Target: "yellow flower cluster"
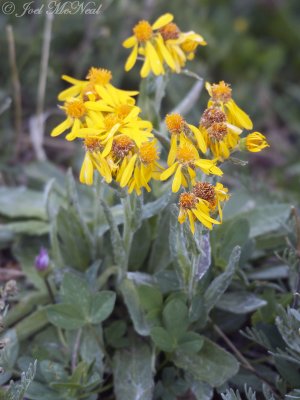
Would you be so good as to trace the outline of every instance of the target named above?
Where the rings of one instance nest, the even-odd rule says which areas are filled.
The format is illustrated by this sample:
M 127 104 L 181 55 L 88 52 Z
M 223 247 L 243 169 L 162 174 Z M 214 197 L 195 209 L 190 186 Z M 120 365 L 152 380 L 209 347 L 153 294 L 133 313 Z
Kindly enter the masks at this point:
M 178 192 L 181 187 L 189 189 L 181 194 L 179 201 L 180 211 L 178 219 L 181 224 L 188 218 L 192 232 L 194 233 L 196 219 L 209 229 L 212 229 L 213 224 L 219 224 L 222 219 L 222 212 L 221 203 L 229 199 L 228 190 L 220 182 L 214 186 L 208 182 L 198 181 L 199 177 L 198 171 L 203 174 L 220 176 L 223 174 L 217 163 L 227 159 L 233 151 L 242 150 L 257 152 L 268 146 L 267 142 L 264 136 L 258 132 L 248 134 L 245 138 L 241 139 L 242 128 L 251 129 L 253 124 L 247 114 L 237 106 L 231 96 L 231 87 L 223 81 L 218 84 L 206 85 L 210 96 L 208 107 L 203 113 L 198 127 L 190 124 L 180 115 L 175 113 L 166 116 L 165 120 L 166 126 L 171 136 L 170 141 L 170 148 L 167 160 L 168 168 L 161 175 L 161 180 L 166 180 L 173 175 L 172 192 Z M 211 214 L 218 210 L 220 221 L 212 218 Z M 204 154 L 211 155 L 214 159 L 204 158 Z
M 60 107 L 66 115 L 65 120 L 52 130 L 51 135 L 56 136 L 65 132 L 67 140 L 81 139 L 85 150 L 85 154 L 80 173 L 80 181 L 85 184 L 93 184 L 94 170 L 98 172 L 108 184 L 114 181 L 122 188 L 126 188 L 130 194 L 134 190 L 139 196 L 144 188 L 149 192 L 151 179 L 165 181 L 172 177 L 172 192 L 177 193 L 180 189 L 178 222 L 182 223 L 188 219 L 191 231 L 195 233 L 195 222 L 198 221 L 208 229 L 222 222 L 222 206 L 229 198 L 228 189 L 218 182 L 214 185 L 207 180 L 206 175 L 222 176 L 223 172 L 218 166 L 235 151 L 242 150 L 257 152 L 269 146 L 264 136 L 258 132 L 250 133 L 241 139 L 242 130 L 251 130 L 253 126 L 251 119 L 233 100 L 231 86 L 223 81 L 216 84 L 205 84 L 210 98 L 197 127 L 190 124 L 178 113 L 168 114 L 164 120 L 170 136 L 170 146 L 165 169 L 159 163 L 159 145 L 152 132 L 152 123 L 140 117 L 141 110 L 136 105 L 134 97 L 139 92 L 120 90 L 111 84 L 112 74 L 109 70 L 91 67 L 84 81 L 63 75 L 63 79 L 72 85 L 58 95 L 58 99 L 64 103 Z M 193 59 L 197 46 L 206 44 L 201 36 L 193 32 L 183 33 L 173 22 L 173 15 L 167 13 L 160 17 L 151 25 L 146 21 L 140 21 L 133 29 L 133 35 L 124 41 L 123 46 L 133 48 L 124 68 L 128 71 L 135 65 L 138 56 L 144 57 L 140 76 L 145 77 L 152 73 L 157 76 L 167 72 L 179 72 L 188 59 Z
M 199 45 L 205 46 L 206 43 L 202 36 L 192 31 L 186 32 L 182 32 L 176 24 L 172 22 L 174 17 L 171 13 L 166 13 L 157 19 L 152 25 L 147 21 L 143 20 L 138 22 L 133 29 L 133 35 L 125 40 L 122 45 L 126 48 L 133 48 L 126 62 L 125 69 L 127 71 L 131 70 L 134 66 L 139 55 L 143 58 L 143 64 L 140 73 L 143 78 L 148 76 L 151 72 L 155 75 L 162 75 L 166 73 L 166 68 L 178 74 L 185 65 L 187 60 L 193 60 L 196 50 Z
M 97 170 L 108 184 L 114 179 L 122 187 L 127 187 L 129 192 L 135 191 L 140 194 L 143 187 L 150 192 L 149 182 L 152 178 L 159 179 L 161 167 L 158 163 L 158 147 L 152 133 L 152 126 L 151 122 L 141 119 L 139 115 L 141 111 L 135 104 L 134 96 L 139 92 L 124 91 L 114 87 L 110 82 L 112 75 L 110 71 L 99 68 L 91 68 L 85 80 L 79 80 L 64 75 L 62 78 L 73 85 L 59 94 L 58 99 L 64 101 L 62 108 L 66 115 L 66 119 L 51 131 L 51 135 L 56 136 L 66 132 L 66 140 L 82 139 L 85 150 L 85 156 L 80 173 L 80 181 L 89 185 L 93 184 L 94 171 Z
M 212 229 L 213 224 L 220 224 L 220 221 L 212 218 L 211 214 L 217 210 L 221 221 L 222 219 L 222 212 L 221 203 L 229 199 L 228 190 L 221 183 L 217 183 L 215 187 L 210 183 L 206 181 L 199 181 L 199 174 L 222 176 L 223 172 L 216 164 L 218 159 L 212 159 L 203 158 L 203 153 L 207 153 L 207 145 L 203 135 L 199 129 L 193 125 L 189 124 L 180 114 L 174 113 L 166 116 L 165 121 L 168 130 L 171 136 L 170 144 L 170 148 L 167 161 L 168 167 L 161 175 L 161 180 L 166 180 L 173 175 L 172 192 L 178 192 L 181 187 L 189 190 L 184 192 L 180 195 L 179 202 L 180 212 L 177 220 L 182 223 L 188 218 L 191 230 L 194 234 L 196 220 L 200 221 L 206 228 Z
M 249 134 L 246 138 L 241 139 L 240 136 L 244 129 L 249 130 L 253 128 L 252 122 L 248 115 L 236 104 L 232 97 L 232 90 L 228 84 L 221 80 L 218 84 L 212 84 L 206 83 L 206 88 L 210 96 L 208 107 L 204 112 L 200 120 L 199 126 L 199 130 L 203 135 L 206 145 L 210 150 L 214 157 L 220 160 L 227 159 L 233 151 L 239 150 L 247 150 L 251 152 L 259 152 L 264 148 L 269 146 L 265 138 L 262 134 L 257 132 Z

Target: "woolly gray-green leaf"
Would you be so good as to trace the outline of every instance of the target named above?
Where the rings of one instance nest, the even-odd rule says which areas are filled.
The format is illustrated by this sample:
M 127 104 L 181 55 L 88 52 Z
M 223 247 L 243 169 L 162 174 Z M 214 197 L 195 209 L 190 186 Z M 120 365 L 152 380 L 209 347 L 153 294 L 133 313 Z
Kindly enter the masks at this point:
M 236 246 L 232 251 L 226 270 L 212 281 L 212 282 L 206 290 L 204 296 L 204 298 L 207 310 L 210 311 L 214 306 L 218 302 L 225 291 L 226 291 L 230 284 L 234 274 L 236 266 L 238 263 L 240 257 L 241 251 L 240 247 Z
M 220 386 L 237 373 L 239 368 L 239 364 L 235 358 L 229 353 L 217 345 L 206 338 L 204 338 L 204 343 L 201 349 L 198 353 L 191 354 L 177 351 L 172 358 L 172 359 L 176 366 L 183 369 L 193 375 L 195 379 L 206 382 L 214 387 Z
M 126 399 L 135 400 L 152 400 L 153 396 L 154 384 L 152 368 L 152 358 L 150 350 L 148 346 L 144 344 L 135 344 L 127 350 L 121 350 L 116 352 L 113 361 L 114 389 L 116 400 L 122 400 Z

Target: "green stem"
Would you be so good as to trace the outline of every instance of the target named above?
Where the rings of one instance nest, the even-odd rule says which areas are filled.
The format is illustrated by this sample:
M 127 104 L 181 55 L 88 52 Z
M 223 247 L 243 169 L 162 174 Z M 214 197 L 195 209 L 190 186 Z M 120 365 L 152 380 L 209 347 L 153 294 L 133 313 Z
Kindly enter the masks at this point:
M 158 130 L 154 129 L 153 128 L 153 133 L 155 136 L 160 142 L 167 151 L 169 151 L 170 147 L 170 139 L 164 135 L 159 132 Z
M 68 346 L 68 345 L 64 336 L 61 328 L 57 328 L 57 331 L 58 337 L 60 341 L 64 348 L 65 347 L 67 350 Z
M 189 301 L 191 302 L 193 298 L 194 294 L 195 284 L 195 279 L 197 264 L 198 258 L 197 256 L 193 254 L 192 257 L 191 268 L 191 272 L 189 277 L 188 288 L 188 293 Z
M 78 353 L 79 350 L 81 337 L 82 333 L 82 329 L 80 328 L 77 333 L 76 337 L 72 354 L 72 358 L 71 362 L 72 372 L 74 372 L 76 368 L 77 365 Z
M 94 211 L 93 209 L 94 215 L 94 223 L 93 227 L 94 233 L 94 245 L 95 253 L 100 251 L 98 250 L 102 248 L 102 235 L 100 238 L 97 231 L 100 224 L 101 209 L 100 200 L 103 196 L 103 189 L 104 185 L 101 185 L 101 182 L 99 177 L 97 176 L 95 185 L 94 198 Z M 94 254 L 95 258 L 96 257 L 100 254 Z
M 55 297 L 54 295 L 51 287 L 47 277 L 44 277 L 44 280 L 48 293 L 52 303 L 55 304 Z
M 120 267 L 114 265 L 104 270 L 104 272 L 99 276 L 97 281 L 98 285 L 97 285 L 99 290 L 101 290 L 107 282 L 110 277 L 114 275 L 115 275 L 119 276 L 121 271 L 120 272 Z
M 124 262 L 123 266 L 124 272 L 127 272 L 128 268 L 129 257 L 132 243 L 134 233 L 131 224 L 131 212 L 132 214 L 130 196 L 128 193 L 127 195 L 122 201 L 124 212 L 124 220 L 123 239 L 124 247 L 126 254 L 126 260 L 124 260 Z

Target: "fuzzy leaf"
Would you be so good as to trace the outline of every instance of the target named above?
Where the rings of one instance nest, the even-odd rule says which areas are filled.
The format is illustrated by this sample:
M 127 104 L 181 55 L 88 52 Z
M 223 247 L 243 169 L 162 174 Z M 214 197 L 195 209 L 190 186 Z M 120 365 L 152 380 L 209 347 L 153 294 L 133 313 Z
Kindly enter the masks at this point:
M 158 348 L 165 352 L 172 352 L 175 348 L 176 342 L 175 344 L 174 338 L 170 335 L 168 331 L 162 327 L 153 327 L 150 334 L 153 341 Z
M 149 347 L 143 344 L 136 344 L 128 350 L 116 351 L 113 361 L 114 389 L 116 397 L 116 400 L 122 400 L 126 399 L 135 400 L 152 400 L 153 398 L 154 383 L 152 369 L 151 353 Z
M 240 258 L 241 250 L 239 246 L 236 246 L 232 251 L 226 270 L 216 278 L 212 282 L 206 290 L 204 297 L 207 310 L 210 311 L 219 300 L 230 284 L 234 274 L 236 266 Z
M 266 305 L 267 303 L 265 300 L 250 292 L 238 291 L 237 292 L 225 293 L 223 295 L 219 301 L 216 305 L 216 308 L 237 314 L 243 314 L 255 311 L 257 309 Z
M 204 338 L 204 344 L 199 353 L 192 354 L 177 351 L 173 357 L 173 360 L 176 366 L 183 369 L 193 375 L 195 379 L 206 382 L 212 386 L 215 387 L 222 385 L 229 379 L 233 377 L 238 371 L 239 365 L 236 359 L 229 353 L 217 345 L 206 338 Z
M 81 327 L 85 324 L 85 315 L 81 313 L 75 305 L 67 304 L 58 304 L 47 307 L 47 316 L 49 321 L 54 325 L 61 328 L 68 329 L 77 329 Z

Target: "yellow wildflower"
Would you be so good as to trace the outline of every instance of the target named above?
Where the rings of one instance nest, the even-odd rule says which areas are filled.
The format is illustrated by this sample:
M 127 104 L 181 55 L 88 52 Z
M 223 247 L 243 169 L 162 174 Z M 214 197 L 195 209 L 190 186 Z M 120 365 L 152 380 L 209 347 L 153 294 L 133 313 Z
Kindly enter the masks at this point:
M 270 146 L 269 145 L 267 141 L 265 136 L 258 132 L 253 132 L 246 136 L 245 140 L 245 144 L 246 148 L 249 152 L 259 152 L 265 148 Z
M 160 29 L 173 20 L 173 15 L 168 12 L 157 19 L 152 25 L 147 21 L 143 20 L 138 22 L 133 29 L 133 36 L 129 37 L 123 43 L 124 48 L 133 48 L 125 64 L 125 70 L 128 71 L 133 68 L 137 60 L 138 54 L 142 54 L 144 57 L 144 62 L 141 71 L 141 77 L 147 77 L 151 71 L 156 75 L 161 75 L 165 73 L 164 67 L 161 59 L 156 47 L 158 46 L 160 50 L 165 53 L 168 53 L 165 47 L 161 45 L 160 35 L 156 31 Z M 169 54 L 166 54 L 166 59 L 172 66 L 174 69 L 174 63 Z
M 95 119 L 88 121 L 88 127 L 80 129 L 77 133 L 77 137 L 83 137 L 89 136 L 98 137 L 101 142 L 104 146 L 102 156 L 105 157 L 110 153 L 113 143 L 114 138 L 118 135 L 126 135 L 135 142 L 138 147 L 140 147 L 142 143 L 146 141 L 154 135 L 151 133 L 152 127 L 151 122 L 139 118 L 138 114 L 141 110 L 137 107 L 133 107 L 122 114 L 110 113 L 103 115 L 100 112 Z
M 190 228 L 193 234 L 195 233 L 195 221 L 199 221 L 206 227 L 211 230 L 214 224 L 220 224 L 220 222 L 210 217 L 210 210 L 208 205 L 204 202 L 200 202 L 194 193 L 189 192 L 185 192 L 180 195 L 179 202 L 180 211 L 179 212 L 178 221 L 182 224 L 186 219 L 188 217 Z
M 189 32 L 183 33 L 181 35 L 182 44 L 181 42 L 181 47 L 183 51 L 187 54 L 187 59 L 190 60 L 194 59 L 195 53 L 196 50 L 199 45 L 204 47 L 207 43 L 202 36 L 192 31 Z
M 101 154 L 102 148 L 103 148 L 101 144 L 97 138 L 85 138 L 84 142 L 85 152 L 85 156 L 82 165 L 80 173 L 80 182 L 89 185 L 93 185 L 93 180 L 94 170 L 96 169 L 105 180 L 108 184 L 112 181 L 112 177 L 110 168 L 108 163 L 105 159 Z
M 218 182 L 215 186 L 207 182 L 197 182 L 194 186 L 192 191 L 199 200 L 199 202 L 203 202 L 208 205 L 210 210 L 215 211 L 218 207 L 218 211 L 221 222 L 222 220 L 222 210 L 221 203 L 229 199 L 228 189 Z
M 121 187 L 128 186 L 128 192 L 131 193 L 134 189 L 140 196 L 142 187 L 144 187 L 149 193 L 151 189 L 148 183 L 152 179 L 159 179 L 161 167 L 158 162 L 159 156 L 157 146 L 157 140 L 150 141 L 144 142 L 138 150 L 138 152 L 132 156 L 130 160 L 126 163 L 126 167 L 118 174 L 117 181 L 119 181 Z
M 253 125 L 251 120 L 249 116 L 241 109 L 240 109 L 232 98 L 232 90 L 229 85 L 223 81 L 221 81 L 217 84 L 206 83 L 206 88 L 211 98 L 207 106 L 212 106 L 219 107 L 226 113 L 228 121 L 232 124 L 241 128 L 252 129 Z
M 87 100 L 95 101 L 101 97 L 98 92 L 97 87 L 102 87 L 106 88 L 108 92 L 111 97 L 117 96 L 122 97 L 130 102 L 135 101 L 130 97 L 138 94 L 138 91 L 126 91 L 115 88 L 110 82 L 112 78 L 112 74 L 110 70 L 99 68 L 91 67 L 86 77 L 86 80 L 79 80 L 67 75 L 62 75 L 62 79 L 73 85 L 71 87 L 66 89 L 59 93 L 58 98 L 60 101 L 64 101 L 71 97 L 75 97 L 81 95 Z
M 68 140 L 73 140 L 76 136 L 78 132 L 81 128 L 85 126 L 86 121 L 89 111 L 86 105 L 82 99 L 78 98 L 71 98 L 64 103 L 64 106 L 60 107 L 65 113 L 67 117 L 64 121 L 54 128 L 51 133 L 51 136 L 57 136 L 63 133 L 67 130 L 72 129 L 68 136 Z
M 185 64 L 187 59 L 189 60 L 193 59 L 196 49 L 198 45 L 206 45 L 206 43 L 203 38 L 203 37 L 199 35 L 192 31 L 188 32 L 181 32 L 177 25 L 171 22 L 159 30 L 165 46 L 175 63 L 175 69 L 170 66 L 170 68 L 178 73 Z
M 171 140 L 170 149 L 168 157 L 167 162 L 169 166 L 173 164 L 176 157 L 177 150 L 180 137 L 182 138 L 181 141 L 184 140 L 183 136 L 185 136 L 192 141 L 195 139 L 197 143 L 200 150 L 205 153 L 207 149 L 206 143 L 202 134 L 199 129 L 192 125 L 187 123 L 181 115 L 176 113 L 166 115 L 165 121 L 167 128 L 171 134 Z
M 113 87 L 105 87 L 96 85 L 95 89 L 98 95 L 99 99 L 95 101 L 91 100 L 92 101 L 86 101 L 86 106 L 90 109 L 99 112 L 115 112 L 116 114 L 128 115 L 134 106 L 135 100 L 117 89 Z
M 181 186 L 187 187 L 187 179 L 190 179 L 192 183 L 195 181 L 197 168 L 201 170 L 206 174 L 223 175 L 222 171 L 215 165 L 215 161 L 200 158 L 197 150 L 193 144 L 182 136 L 181 135 L 179 145 L 176 153 L 175 162 L 161 174 L 161 180 L 167 180 L 170 176 L 174 174 L 174 177 L 172 185 L 172 191 L 177 193 Z

